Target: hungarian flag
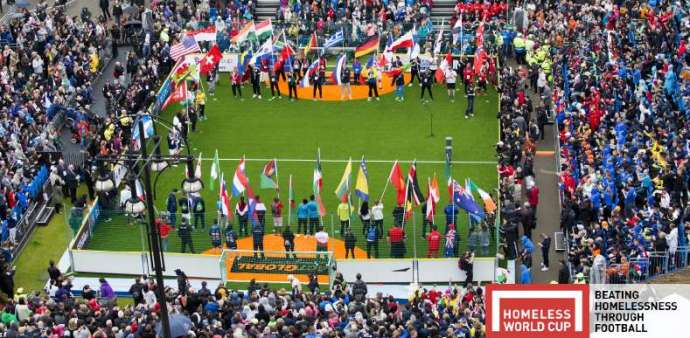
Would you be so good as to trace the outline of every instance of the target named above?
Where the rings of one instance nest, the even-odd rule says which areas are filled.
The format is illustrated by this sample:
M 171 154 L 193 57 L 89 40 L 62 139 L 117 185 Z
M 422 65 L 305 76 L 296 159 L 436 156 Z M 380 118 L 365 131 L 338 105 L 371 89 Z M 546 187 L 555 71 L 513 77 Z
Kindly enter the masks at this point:
M 189 32 L 188 34 L 189 36 L 193 36 L 194 38 L 197 42 L 208 41 L 216 41 L 216 29 L 215 25 L 210 25 L 205 28 Z
M 278 189 L 278 184 L 275 179 L 278 173 L 277 164 L 277 160 L 275 159 L 268 162 L 264 167 L 260 176 L 260 189 Z
M 316 162 L 313 175 L 313 193 L 319 206 L 319 215 L 324 216 L 326 212 L 325 206 L 324 206 L 320 195 L 323 185 L 323 181 L 322 170 L 320 160 L 320 149 L 317 154 Z
M 397 194 L 397 198 L 396 199 L 397 205 L 402 206 L 405 202 L 405 181 L 401 169 L 399 162 L 396 160 L 393 165 L 393 166 L 389 175 L 389 180 L 390 182 L 396 190 Z
M 218 45 L 214 44 L 206 55 L 199 61 L 200 67 L 200 73 L 206 74 L 215 68 L 220 61 L 222 57 L 222 55 L 218 46 Z
M 308 42 L 307 43 L 304 48 L 304 55 L 307 56 L 311 49 L 317 47 L 317 38 L 316 33 L 312 33 Z

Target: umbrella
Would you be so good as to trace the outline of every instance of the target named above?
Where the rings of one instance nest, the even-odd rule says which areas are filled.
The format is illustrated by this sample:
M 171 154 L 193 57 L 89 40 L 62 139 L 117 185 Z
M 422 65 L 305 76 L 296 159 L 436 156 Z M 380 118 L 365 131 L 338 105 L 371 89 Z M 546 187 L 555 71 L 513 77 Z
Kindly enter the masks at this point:
M 171 337 L 177 337 L 186 336 L 193 325 L 191 320 L 187 317 L 181 314 L 172 314 L 169 318 L 170 331 Z M 159 321 L 156 326 L 156 332 L 158 336 L 162 336 L 162 326 Z

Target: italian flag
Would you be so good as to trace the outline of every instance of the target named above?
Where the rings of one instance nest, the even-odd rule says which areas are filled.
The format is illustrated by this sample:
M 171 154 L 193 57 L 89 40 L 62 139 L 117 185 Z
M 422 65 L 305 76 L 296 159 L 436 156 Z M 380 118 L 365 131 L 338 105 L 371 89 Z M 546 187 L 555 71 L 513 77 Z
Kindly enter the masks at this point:
M 261 40 L 268 38 L 268 37 L 273 35 L 273 28 L 272 24 L 271 19 L 267 19 L 257 24 L 255 28 L 255 33 L 258 39 Z

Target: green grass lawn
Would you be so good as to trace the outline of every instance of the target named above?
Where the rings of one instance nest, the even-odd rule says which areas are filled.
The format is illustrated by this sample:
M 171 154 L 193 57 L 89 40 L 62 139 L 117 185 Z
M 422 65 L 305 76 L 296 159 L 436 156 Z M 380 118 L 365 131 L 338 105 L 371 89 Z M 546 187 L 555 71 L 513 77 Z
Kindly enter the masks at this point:
M 453 161 L 482 161 L 478 164 L 461 163 L 452 165 L 453 176 L 460 182 L 469 177 L 485 190 L 493 191 L 497 184 L 494 153 L 494 146 L 498 136 L 496 115 L 497 97 L 493 89 L 486 95 L 476 97 L 475 118 L 464 119 L 465 100 L 459 89 L 456 103 L 451 103 L 444 88 L 434 87 L 435 102 L 423 104 L 418 100 L 419 86 L 405 87 L 407 100 L 403 103 L 396 102 L 392 94 L 382 97 L 380 102 L 363 100 L 348 102 L 313 102 L 309 100 L 290 102 L 285 99 L 271 102 L 265 99 L 269 91 L 264 87 L 264 100 L 251 100 L 250 86 L 245 86 L 245 101 L 231 97 L 226 75 L 217 85 L 216 96 L 208 98 L 206 108 L 208 119 L 199 123 L 189 142 L 195 158 L 200 151 L 207 160 L 203 162 L 203 177 L 206 187 L 202 193 L 208 209 L 207 224 L 213 220 L 218 190 L 209 191 L 211 159 L 216 148 L 222 159 L 248 158 L 246 169 L 253 189 L 267 203 L 276 195 L 274 190 L 259 190 L 259 175 L 266 161 L 255 161 L 250 159 L 278 158 L 280 197 L 287 206 L 288 179 L 291 174 L 297 201 L 312 194 L 312 177 L 317 149 L 321 151 L 323 182 L 322 198 L 329 213 L 324 219 L 326 230 L 339 232 L 338 225 L 331 227 L 331 217 L 339 202 L 334 192 L 343 174 L 345 163 L 334 163 L 328 161 L 353 159 L 353 183 L 363 154 L 368 161 L 369 191 L 371 202 L 381 196 L 394 159 L 400 160 L 405 176 L 412 161 L 440 161 L 433 164 L 417 163 L 417 172 L 422 191 L 426 194 L 427 178 L 438 175 L 441 194 L 441 201 L 436 219 L 436 224 L 445 224 L 442 208 L 448 203 L 443 165 L 445 136 L 453 136 Z M 115 215 L 110 223 L 99 222 L 93 237 L 86 247 L 101 250 L 142 250 L 141 231 L 124 217 Z M 183 175 L 183 164 L 164 172 L 158 179 L 156 207 L 164 211 L 166 195 L 174 188 L 179 188 Z M 421 214 L 417 208 L 416 227 L 412 224 L 405 228 L 409 235 L 416 228 L 416 234 L 407 238 L 407 255 L 413 255 L 412 245 L 416 239 L 418 256 L 425 255 L 426 243 L 421 237 Z M 383 197 L 386 230 L 393 223 L 391 214 L 395 199 L 395 191 L 390 186 Z M 196 250 L 210 248 L 208 235 L 198 229 L 193 238 Z M 237 160 L 222 160 L 220 164 L 230 186 Z M 467 245 L 467 217 L 461 212 L 460 219 L 461 250 Z M 359 243 L 364 244 L 360 220 L 353 220 L 353 227 Z M 179 251 L 179 238 L 173 234 L 170 244 L 170 251 Z M 161 117 L 172 121 L 173 109 L 169 109 Z M 389 254 L 388 246 L 381 242 L 384 258 Z M 433 136 L 430 136 L 430 117 L 433 113 Z M 267 233 L 271 232 L 269 215 Z M 159 134 L 165 130 L 157 126 Z M 166 155 L 168 146 L 162 145 Z M 353 203 L 358 203 L 353 193 Z

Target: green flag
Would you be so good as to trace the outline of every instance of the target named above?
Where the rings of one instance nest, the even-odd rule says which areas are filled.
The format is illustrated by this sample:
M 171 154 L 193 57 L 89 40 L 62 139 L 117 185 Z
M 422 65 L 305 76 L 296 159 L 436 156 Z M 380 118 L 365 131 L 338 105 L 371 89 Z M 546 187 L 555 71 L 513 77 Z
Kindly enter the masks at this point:
M 278 185 L 275 179 L 277 176 L 277 162 L 275 159 L 268 162 L 264 167 L 261 173 L 260 178 L 260 185 L 261 189 L 278 189 Z
M 218 150 L 216 149 L 210 173 L 211 181 L 210 179 L 209 185 L 210 191 L 214 191 L 214 185 L 215 181 L 219 178 L 219 161 Z

